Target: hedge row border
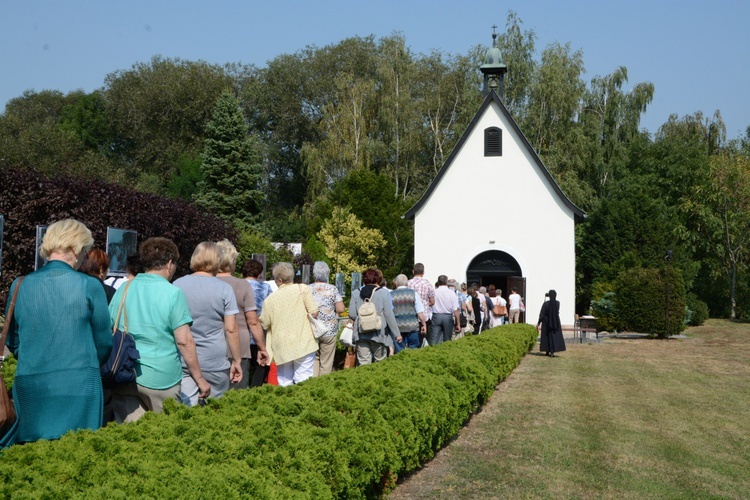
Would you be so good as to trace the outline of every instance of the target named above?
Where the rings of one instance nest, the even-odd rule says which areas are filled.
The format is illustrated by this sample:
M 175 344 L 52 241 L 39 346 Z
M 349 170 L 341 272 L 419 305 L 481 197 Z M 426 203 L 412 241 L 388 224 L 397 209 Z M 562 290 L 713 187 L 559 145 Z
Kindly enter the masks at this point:
M 380 496 L 395 485 L 397 478 L 419 468 L 453 437 L 477 409 L 487 401 L 498 383 L 507 377 L 536 342 L 537 330 L 529 325 L 506 325 L 460 340 L 418 350 L 408 350 L 380 363 L 340 371 L 287 388 L 267 386 L 257 389 L 230 392 L 202 408 L 188 408 L 170 401 L 163 414 L 149 414 L 136 423 L 124 425 L 110 424 L 101 430 L 70 432 L 58 440 L 10 447 L 0 458 L 0 496 L 18 498 L 100 497 L 187 498 L 368 498 Z

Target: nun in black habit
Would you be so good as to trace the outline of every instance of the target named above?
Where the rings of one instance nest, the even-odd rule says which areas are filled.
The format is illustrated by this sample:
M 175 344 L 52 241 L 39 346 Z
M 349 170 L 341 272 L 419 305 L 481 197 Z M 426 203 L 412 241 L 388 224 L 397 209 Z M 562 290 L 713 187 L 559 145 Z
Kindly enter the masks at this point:
M 554 353 L 566 350 L 565 344 L 562 332 L 561 323 L 559 314 L 560 304 L 556 299 L 556 290 L 550 290 L 547 295 L 550 299 L 543 303 L 540 313 L 537 327 L 541 326 L 541 332 L 540 351 L 544 351 L 549 356 L 554 357 Z

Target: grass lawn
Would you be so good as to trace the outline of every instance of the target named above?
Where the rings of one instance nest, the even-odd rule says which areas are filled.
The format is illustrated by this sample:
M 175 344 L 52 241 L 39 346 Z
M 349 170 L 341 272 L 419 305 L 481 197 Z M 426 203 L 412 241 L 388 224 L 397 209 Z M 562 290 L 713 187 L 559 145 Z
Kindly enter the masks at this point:
M 601 344 L 571 345 L 555 359 L 529 354 L 455 440 L 421 470 L 398 485 L 389 498 L 707 498 L 750 498 L 750 325 L 710 319 L 704 326 L 687 330 L 688 340 L 608 339 Z

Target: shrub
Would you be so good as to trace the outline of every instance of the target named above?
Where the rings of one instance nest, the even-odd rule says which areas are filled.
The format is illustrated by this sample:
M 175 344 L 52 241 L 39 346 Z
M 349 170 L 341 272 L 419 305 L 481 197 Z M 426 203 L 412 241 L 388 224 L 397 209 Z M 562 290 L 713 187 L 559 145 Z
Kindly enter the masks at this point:
M 592 291 L 593 295 L 593 299 L 591 303 L 591 313 L 596 317 L 599 330 L 612 332 L 618 329 L 617 321 L 618 313 L 616 307 L 616 294 L 613 290 L 613 285 L 608 282 L 598 282 L 594 284 Z
M 270 240 L 255 229 L 247 228 L 241 231 L 239 235 L 236 247 L 239 253 L 237 258 L 238 270 L 240 270 L 242 264 L 251 259 L 253 253 L 262 254 L 266 255 L 267 259 L 267 271 L 270 271 L 270 266 L 268 266 L 268 256 L 274 252 L 274 247 Z M 268 276 L 263 277 L 267 280 L 270 273 L 266 272 Z
M 599 330 L 612 332 L 617 330 L 617 318 L 618 316 L 616 308 L 616 294 L 613 292 L 607 292 L 599 299 L 592 300 L 592 313 L 597 319 L 597 323 Z
M 5 382 L 6 388 L 10 391 L 12 388 L 17 361 L 12 354 L 8 354 L 5 358 L 2 364 L 1 375 Z
M 686 324 L 690 326 L 701 326 L 709 316 L 709 309 L 706 303 L 698 298 L 696 294 L 691 292 L 686 295 L 686 305 L 687 309 L 686 318 Z
M 190 257 L 196 245 L 205 240 L 215 241 L 225 238 L 234 239 L 235 231 L 218 219 L 185 202 L 143 193 L 98 181 L 60 177 L 48 178 L 32 170 L 0 168 L 0 213 L 5 214 L 5 236 L 3 242 L 3 268 L 0 277 L 0 307 L 3 307 L 13 278 L 34 271 L 36 225 L 46 225 L 63 218 L 75 218 L 83 222 L 92 232 L 97 247 L 104 248 L 106 241 L 106 230 L 108 226 L 138 231 L 139 243 L 151 236 L 164 236 L 174 240 L 180 251 L 177 276 L 188 273 Z
M 340 371 L 287 388 L 267 386 L 258 389 L 233 391 L 203 407 L 188 408 L 175 403 L 167 404 L 164 414 L 149 414 L 134 424 L 121 425 L 111 424 L 101 430 L 70 432 L 57 441 L 43 441 L 6 449 L 0 459 L 0 497 L 28 498 L 81 496 L 119 498 L 146 496 L 156 498 L 360 498 L 378 496 L 393 486 L 398 476 L 418 468 L 455 435 L 476 408 L 486 402 L 498 382 L 506 377 L 536 342 L 537 332 L 531 325 L 508 325 L 474 336 L 428 348 L 405 351 L 381 363 Z
M 678 334 L 684 329 L 685 309 L 685 289 L 681 274 L 671 266 L 668 271 L 650 268 L 635 268 L 622 271 L 615 280 L 616 295 L 615 299 L 618 312 L 618 323 L 624 330 L 653 334 L 663 338 Z M 666 295 L 667 285 L 669 289 L 669 308 L 667 313 L 667 299 Z M 667 329 L 667 317 L 669 332 Z

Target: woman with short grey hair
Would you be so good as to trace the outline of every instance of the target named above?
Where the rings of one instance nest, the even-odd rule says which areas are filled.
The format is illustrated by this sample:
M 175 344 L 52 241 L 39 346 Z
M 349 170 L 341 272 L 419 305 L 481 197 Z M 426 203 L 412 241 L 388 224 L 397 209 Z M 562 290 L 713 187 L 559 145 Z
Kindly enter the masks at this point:
M 330 269 L 327 263 L 318 260 L 313 266 L 313 276 L 314 282 L 311 286 L 312 295 L 318 305 L 318 319 L 326 323 L 328 327 L 327 333 L 318 339 L 318 347 L 314 367 L 314 376 L 330 374 L 332 370 L 337 339 L 338 329 L 337 317 L 346 309 L 339 291 L 334 285 L 329 284 Z
M 272 274 L 279 289 L 266 298 L 260 317 L 261 326 L 267 331 L 266 346 L 270 361 L 276 363 L 279 386 L 286 386 L 299 383 L 313 376 L 313 365 L 318 345 L 313 333 L 307 314 L 317 317 L 318 308 L 308 285 L 301 284 L 293 285 L 294 270 L 290 262 L 281 262 L 273 265 Z
M 272 269 L 272 275 L 277 285 L 284 284 L 292 284 L 294 277 L 294 269 L 291 263 L 287 262 L 279 262 L 274 265 Z
M 312 272 L 314 281 L 319 282 L 328 282 L 330 274 L 330 269 L 327 263 L 323 261 L 316 261 L 313 266 Z

